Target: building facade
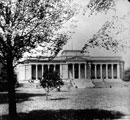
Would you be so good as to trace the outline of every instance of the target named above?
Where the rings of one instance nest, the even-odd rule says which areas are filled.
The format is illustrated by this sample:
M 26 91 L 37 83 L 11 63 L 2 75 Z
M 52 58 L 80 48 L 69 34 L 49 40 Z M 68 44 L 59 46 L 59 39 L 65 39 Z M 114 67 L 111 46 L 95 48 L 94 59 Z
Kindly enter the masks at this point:
M 31 58 L 27 59 L 22 63 L 24 64 L 20 64 L 17 69 L 18 79 L 21 82 L 25 82 L 32 80 L 37 81 L 42 78 L 42 76 L 43 72 L 49 69 L 51 69 L 59 72 L 61 77 L 65 80 L 67 80 L 71 79 L 80 81 L 84 80 L 88 81 L 91 79 L 95 80 L 96 81 L 100 81 L 104 80 L 109 81 L 117 81 L 122 79 L 124 70 L 124 62 L 121 57 L 99 57 L 87 56 L 83 54 L 82 54 L 80 50 L 64 50 L 61 54 L 61 56 L 57 57 L 52 60 L 50 60 L 47 58 Z

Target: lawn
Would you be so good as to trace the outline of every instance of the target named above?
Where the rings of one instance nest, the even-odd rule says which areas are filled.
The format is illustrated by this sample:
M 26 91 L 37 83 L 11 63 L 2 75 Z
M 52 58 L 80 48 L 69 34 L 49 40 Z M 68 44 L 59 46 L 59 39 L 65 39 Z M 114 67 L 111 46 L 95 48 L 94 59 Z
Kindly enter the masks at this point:
M 49 99 L 51 99 L 47 101 L 45 95 L 45 91 L 41 88 L 24 88 L 20 87 L 22 88 L 18 88 L 16 92 L 18 93 L 16 94 L 17 100 L 17 106 L 18 116 L 19 116 L 18 120 L 107 120 L 116 119 L 120 120 L 126 117 L 129 117 L 128 120 L 130 119 L 129 115 L 130 111 L 130 89 L 128 88 L 96 88 L 76 89 L 72 89 L 68 90 L 67 88 L 63 88 L 60 92 L 52 91 L 50 94 Z M 8 101 L 6 92 L 0 92 L 0 118 L 2 118 L 2 120 L 7 117 L 8 111 L 8 105 L 7 103 Z

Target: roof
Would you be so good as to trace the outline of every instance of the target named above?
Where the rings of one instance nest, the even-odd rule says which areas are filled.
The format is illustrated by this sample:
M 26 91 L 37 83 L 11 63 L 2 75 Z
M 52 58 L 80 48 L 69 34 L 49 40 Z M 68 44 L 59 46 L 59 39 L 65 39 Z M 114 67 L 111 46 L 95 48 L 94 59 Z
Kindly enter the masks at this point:
M 60 54 L 63 56 L 83 56 L 84 55 L 81 50 L 65 50 Z
M 123 61 L 121 56 L 87 56 L 82 53 L 81 54 L 81 50 L 64 50 L 61 55 L 62 56 L 55 57 L 55 58 L 50 60 L 49 57 L 32 57 L 25 60 L 23 61 L 26 62 L 53 62 L 51 63 L 56 62 L 70 62 L 74 61 L 72 62 L 79 61 L 83 62 L 90 61 L 120 61 L 125 62 Z

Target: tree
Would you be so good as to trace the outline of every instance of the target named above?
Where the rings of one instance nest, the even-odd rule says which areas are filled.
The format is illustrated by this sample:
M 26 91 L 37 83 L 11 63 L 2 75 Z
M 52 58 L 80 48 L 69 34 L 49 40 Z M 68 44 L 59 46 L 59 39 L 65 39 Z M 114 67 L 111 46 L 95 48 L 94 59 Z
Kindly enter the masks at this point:
M 36 48 L 38 44 L 39 45 L 44 48 L 48 48 L 46 49 L 52 51 L 52 56 L 55 57 L 69 38 L 68 34 L 65 32 L 58 32 L 58 30 L 62 28 L 65 23 L 72 18 L 75 14 L 76 9 L 72 6 L 70 1 L 64 0 L 1 0 L 0 3 L 0 62 L 6 67 L 8 84 L 9 109 L 9 119 L 11 120 L 15 120 L 17 115 L 15 96 L 15 85 L 16 81 L 14 78 L 14 69 L 17 64 L 19 60 L 25 52 L 30 52 L 30 50 Z
M 122 37 L 121 39 L 121 35 L 124 31 L 125 33 L 125 26 L 119 21 L 124 20 L 125 20 L 126 16 L 124 16 L 121 18 L 115 15 L 113 15 L 111 20 L 110 21 L 106 21 L 104 25 L 99 29 L 97 33 L 94 34 L 92 38 L 91 38 L 87 41 L 82 49 L 82 52 L 86 52 L 89 53 L 89 48 L 99 47 L 104 48 L 107 50 L 113 50 L 115 52 L 121 51 L 125 52 L 125 49 L 130 47 L 127 41 L 125 41 Z M 89 4 L 85 7 L 84 12 L 85 14 L 87 9 L 91 10 L 90 11 L 90 16 L 94 14 L 96 14 L 100 12 L 105 13 L 106 13 L 111 9 L 115 11 L 116 13 L 115 5 L 116 7 L 116 0 L 90 0 Z M 129 0 L 128 1 L 130 2 Z
M 59 90 L 61 85 L 63 85 L 64 84 L 61 78 L 60 79 L 60 74 L 56 71 L 50 70 L 48 70 L 44 72 L 43 75 L 43 79 L 41 79 L 40 84 L 41 82 L 41 86 L 45 89 L 46 93 L 46 98 L 48 101 L 48 95 L 51 90 L 55 89 L 55 88 Z
M 100 48 L 105 48 L 107 50 L 112 50 L 114 52 L 122 51 L 125 52 L 125 49 L 129 47 L 128 42 L 123 39 L 121 39 L 121 33 L 125 32 L 125 27 L 121 24 L 119 23 L 118 25 L 119 20 L 118 22 L 118 17 L 116 20 L 115 16 L 112 20 L 113 21 L 106 21 L 104 25 L 103 24 L 102 28 L 99 29 L 98 32 L 93 35 L 92 38 L 89 39 L 85 44 L 83 48 L 82 47 L 83 52 L 85 52 L 89 53 L 89 48 L 99 47 Z

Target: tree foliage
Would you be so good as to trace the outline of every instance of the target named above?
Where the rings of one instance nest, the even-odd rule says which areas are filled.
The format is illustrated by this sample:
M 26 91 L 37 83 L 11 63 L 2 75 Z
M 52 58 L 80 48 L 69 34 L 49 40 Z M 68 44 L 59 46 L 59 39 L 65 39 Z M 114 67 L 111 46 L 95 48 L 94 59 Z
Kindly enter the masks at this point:
M 125 70 L 123 77 L 123 81 L 128 81 L 126 82 L 130 81 L 130 68 L 126 69 L 128 70 Z
M 118 23 L 120 24 L 116 24 L 119 22 L 117 17 L 117 19 L 116 20 L 115 16 L 111 21 L 106 21 L 104 25 L 98 30 L 98 32 L 93 35 L 92 38 L 89 39 L 85 44 L 83 48 L 82 47 L 83 52 L 85 52 L 89 53 L 89 48 L 99 47 L 100 48 L 105 48 L 107 50 L 112 50 L 114 52 L 120 51 L 124 51 L 125 53 L 125 49 L 129 47 L 127 43 L 127 41 L 123 40 L 122 39 L 120 35 L 121 35 L 121 33 L 125 32 L 126 29 L 122 24 Z
M 89 8 L 90 12 L 90 15 L 96 14 L 100 12 L 101 14 L 101 12 L 108 13 L 106 12 L 110 9 L 114 9 L 113 8 L 115 5 L 115 0 L 90 0 L 89 2 L 84 9 L 84 15 Z
M 1 51 L 0 59 L 3 64 L 7 63 L 8 56 L 12 57 L 12 59 L 19 60 L 26 51 L 30 52 L 30 49 L 34 48 L 38 45 L 40 45 L 45 48 L 46 43 L 50 43 L 51 47 L 49 47 L 53 52 L 53 53 L 57 54 L 62 47 L 66 42 L 68 38 L 67 34 L 61 34 L 56 32 L 62 27 L 64 23 L 70 19 L 74 14 L 74 9 L 70 7 L 69 2 L 61 0 L 29 0 L 13 1 L 9 0 L 5 2 L 3 1 L 0 2 L 0 19 L 1 17 L 0 24 L 0 29 L 1 27 L 0 34 L 0 53 Z
M 106 21 L 103 25 L 85 44 L 82 49 L 83 51 L 89 53 L 89 48 L 100 47 L 105 48 L 107 50 L 111 50 L 115 52 L 121 51 L 125 52 L 126 49 L 130 47 L 128 41 L 125 41 L 122 37 L 125 32 L 127 28 L 123 25 L 123 20 L 127 19 L 126 18 L 126 15 L 122 16 L 121 18 L 119 17 L 115 14 L 113 14 L 112 18 Z M 99 12 L 107 13 L 110 9 L 114 9 L 114 11 L 112 12 L 116 13 L 116 8 L 115 10 L 116 2 L 115 0 L 90 0 L 90 1 L 87 7 L 90 11 L 90 15 L 97 14 Z
M 48 70 L 43 73 L 43 77 L 40 82 L 42 87 L 44 88 L 47 94 L 48 97 L 49 92 L 54 89 L 56 88 L 60 88 L 60 86 L 64 84 L 61 78 L 60 79 L 60 74 L 56 71 L 50 70 Z

